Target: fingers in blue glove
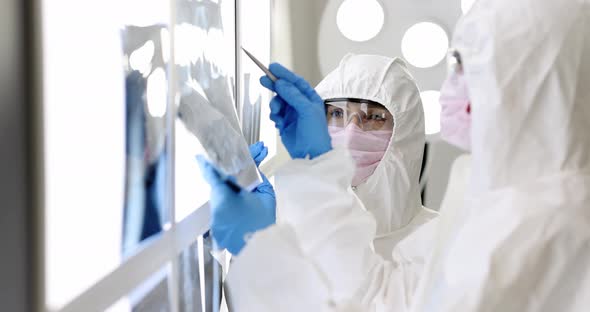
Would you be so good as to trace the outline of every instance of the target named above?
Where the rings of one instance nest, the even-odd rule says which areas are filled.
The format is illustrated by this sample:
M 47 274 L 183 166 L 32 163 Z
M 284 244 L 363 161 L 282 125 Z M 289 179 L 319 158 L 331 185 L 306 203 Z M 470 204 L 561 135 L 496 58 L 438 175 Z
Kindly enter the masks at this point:
M 264 143 L 261 141 L 259 141 L 249 146 L 249 151 L 252 158 L 256 158 L 257 155 L 261 152 L 264 147 Z
M 273 92 L 275 92 L 274 82 L 267 76 L 265 75 L 260 78 L 260 82 L 262 86 L 268 89 Z
M 269 69 L 274 75 L 280 79 L 286 80 L 291 83 L 305 95 L 309 99 L 315 102 L 322 101 L 322 99 L 304 78 L 294 73 L 280 64 L 278 63 L 272 63 L 269 68 Z M 276 82 L 275 87 L 276 89 Z
M 252 157 L 256 164 L 256 166 L 259 166 L 261 162 L 265 159 L 268 154 L 268 148 L 263 144 L 265 143 L 261 141 L 250 145 L 249 149 L 251 157 Z
M 275 124 L 276 128 L 280 130 L 284 127 L 285 122 L 284 118 L 284 114 L 285 108 L 288 105 L 278 96 L 274 96 L 270 103 L 271 114 L 270 112 L 270 118 Z
M 258 167 L 263 160 L 268 156 L 268 148 L 265 146 L 263 146 L 263 148 L 259 154 L 258 154 L 256 158 L 254 158 L 255 161 L 256 163 Z
M 285 80 L 278 80 L 275 84 L 275 88 L 278 95 L 290 106 L 294 108 L 297 112 L 301 114 L 305 114 L 308 110 L 311 103 L 309 99 L 293 84 Z
M 196 158 L 203 176 L 208 183 L 220 193 L 235 193 L 234 189 L 229 185 L 227 180 L 223 178 L 223 176 L 218 169 L 213 166 L 203 155 L 197 155 Z M 234 177 L 229 177 L 230 180 Z

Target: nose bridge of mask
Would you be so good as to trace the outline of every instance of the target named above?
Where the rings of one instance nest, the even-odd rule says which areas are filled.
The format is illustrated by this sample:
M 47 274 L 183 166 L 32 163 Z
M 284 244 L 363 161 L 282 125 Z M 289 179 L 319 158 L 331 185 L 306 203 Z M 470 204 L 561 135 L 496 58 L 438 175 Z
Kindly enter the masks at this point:
M 364 132 L 360 126 L 354 123 L 350 123 L 343 127 L 339 127 L 329 126 L 328 128 L 330 135 L 332 139 L 332 143 L 337 146 L 342 146 L 348 148 L 348 149 L 353 148 L 355 142 L 363 137 L 363 132 Z
M 355 140 L 357 140 L 360 138 L 363 131 L 361 127 L 359 125 L 352 122 L 350 122 L 343 128 L 342 129 L 342 142 L 347 148 L 351 148 L 354 144 Z
M 346 133 L 347 137 L 353 137 L 357 135 L 362 135 L 364 132 L 362 128 L 357 124 L 353 123 L 348 123 L 344 129 L 345 133 Z
M 340 133 L 341 137 L 340 141 L 345 144 L 346 147 L 352 150 L 378 152 L 386 150 L 390 142 L 392 135 L 392 131 L 366 131 L 364 130 L 356 124 L 350 122 Z

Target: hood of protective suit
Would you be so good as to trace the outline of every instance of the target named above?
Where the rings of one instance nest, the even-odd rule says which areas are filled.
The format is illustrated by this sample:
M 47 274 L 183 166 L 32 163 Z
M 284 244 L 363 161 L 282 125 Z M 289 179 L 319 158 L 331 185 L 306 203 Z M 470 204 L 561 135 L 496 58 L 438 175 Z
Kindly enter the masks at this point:
M 457 27 L 452 46 L 459 51 L 462 57 L 465 76 L 472 101 L 472 149 L 473 165 L 472 190 L 476 196 L 484 192 L 522 185 L 543 177 L 589 169 L 590 149 L 590 28 L 588 22 L 589 3 L 585 0 L 528 0 L 524 1 L 495 0 L 476 2 L 470 13 L 462 18 Z
M 590 198 L 590 65 L 590 2 L 586 0 L 479 0 L 458 23 L 452 45 L 462 56 L 463 68 L 471 101 L 472 127 L 472 171 L 465 205 L 443 210 L 438 242 L 415 298 L 416 305 L 413 310 L 461 311 L 583 311 L 590 303 L 584 295 L 588 293 L 588 243 L 590 239 L 588 205 Z M 458 217 L 454 224 L 448 220 L 448 216 Z
M 386 152 L 373 174 L 363 183 L 357 186 L 355 191 L 368 211 L 374 215 L 377 221 L 377 236 L 384 236 L 407 225 L 422 209 L 419 184 L 425 138 L 424 115 L 419 91 L 403 60 L 373 55 L 358 55 L 348 54 L 342 60 L 339 66 L 327 76 L 315 89 L 323 99 L 344 98 L 366 99 L 382 104 L 392 113 L 394 120 L 393 134 Z

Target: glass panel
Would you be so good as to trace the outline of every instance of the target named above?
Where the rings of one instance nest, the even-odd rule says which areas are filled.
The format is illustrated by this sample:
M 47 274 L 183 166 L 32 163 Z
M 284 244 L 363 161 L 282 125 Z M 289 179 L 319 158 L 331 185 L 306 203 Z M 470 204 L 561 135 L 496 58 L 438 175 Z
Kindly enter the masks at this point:
M 62 306 L 117 267 L 123 259 L 122 250 L 127 251 L 142 239 L 160 231 L 164 215 L 162 201 L 166 171 L 166 89 L 165 46 L 160 38 L 160 33 L 166 26 L 169 1 L 109 0 L 92 2 L 72 0 L 43 0 L 43 93 L 45 216 L 45 295 L 48 308 L 53 309 Z
M 167 189 L 166 183 L 168 172 L 167 160 L 169 156 L 168 145 L 169 136 L 168 95 L 168 70 L 169 50 L 167 1 L 157 1 L 137 2 L 133 7 L 137 12 L 147 10 L 150 14 L 127 20 L 121 31 L 126 93 L 125 102 L 126 124 L 125 138 L 126 148 L 124 222 L 123 253 L 127 255 L 133 252 L 140 242 L 162 231 L 164 224 L 169 222 L 168 217 L 169 213 L 165 208 Z
M 170 293 L 168 284 L 170 279 L 169 274 L 171 265 L 166 265 L 126 296 L 122 298 L 105 311 L 110 312 L 168 312 L 172 310 L 171 307 Z
M 235 107 L 235 74 L 236 70 L 235 41 L 235 1 L 202 1 L 176 0 L 177 8 L 177 23 L 175 27 L 175 60 L 178 77 L 177 95 L 178 115 L 176 122 L 175 156 L 176 218 L 178 222 L 206 202 L 208 198 L 209 188 L 201 177 L 195 158 L 199 154 L 207 155 L 216 165 L 228 174 L 236 175 L 239 185 L 251 189 L 261 181 L 242 135 Z
M 218 261 L 213 257 L 211 236 L 204 238 L 200 238 L 191 246 L 186 249 L 179 257 L 179 311 L 183 312 L 204 311 L 220 311 L 213 306 L 219 307 L 220 301 L 222 274 L 222 268 Z
M 240 68 L 240 96 L 242 129 L 246 138 L 250 144 L 263 140 L 269 149 L 268 160 L 276 154 L 277 142 L 277 135 L 274 124 L 269 118 L 270 112 L 269 104 L 271 97 L 271 93 L 260 85 L 259 80 L 263 73 L 246 55 L 239 50 Z M 264 64 L 268 66 L 270 62 L 270 38 L 271 34 L 270 23 L 270 0 L 261 0 L 250 2 L 244 2 L 239 6 L 240 14 L 240 34 L 241 46 L 245 48 Z
M 85 3 L 78 1 L 56 1 L 44 0 L 43 5 L 43 73 L 44 87 L 43 96 L 44 126 L 45 244 L 45 284 L 47 304 L 51 309 L 63 305 L 115 267 L 120 263 L 122 211 L 124 191 L 123 174 L 125 149 L 124 134 L 125 124 L 123 78 L 121 70 L 120 42 L 118 34 L 118 26 L 110 21 L 104 21 L 102 15 L 113 2 Z

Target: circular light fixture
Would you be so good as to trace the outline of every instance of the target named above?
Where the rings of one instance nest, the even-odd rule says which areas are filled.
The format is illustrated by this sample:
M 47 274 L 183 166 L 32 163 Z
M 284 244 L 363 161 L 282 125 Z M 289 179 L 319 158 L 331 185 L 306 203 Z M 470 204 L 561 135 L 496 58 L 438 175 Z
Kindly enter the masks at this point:
M 473 5 L 475 1 L 476 0 L 461 0 L 461 7 L 463 14 L 467 14 L 469 10 L 470 10 Z
M 345 0 L 340 6 L 337 12 L 337 16 L 336 20 L 338 28 L 345 37 L 353 41 L 360 42 L 368 41 L 376 36 L 382 29 L 384 22 L 384 12 L 382 7 L 377 0 Z
M 428 68 L 436 65 L 445 58 L 449 45 L 449 39 L 447 34 L 443 28 L 437 24 L 429 22 L 422 22 L 414 25 L 407 30 L 402 40 L 402 53 L 408 62 L 418 68 Z
M 425 119 L 425 129 L 426 135 L 430 135 L 435 134 L 440 132 L 440 120 L 441 108 L 439 102 L 440 92 L 438 91 L 430 90 L 421 92 L 421 97 L 424 111 Z

